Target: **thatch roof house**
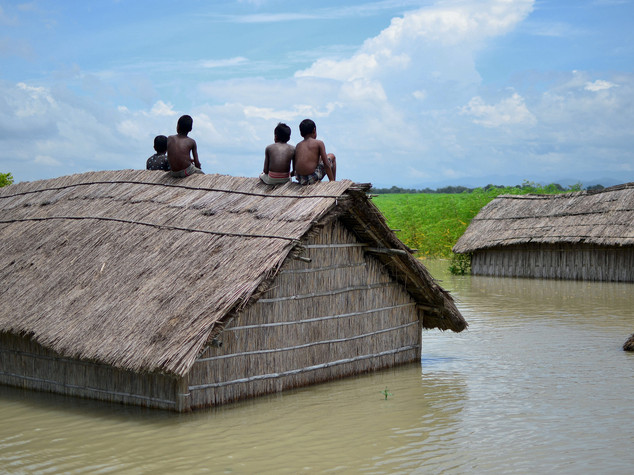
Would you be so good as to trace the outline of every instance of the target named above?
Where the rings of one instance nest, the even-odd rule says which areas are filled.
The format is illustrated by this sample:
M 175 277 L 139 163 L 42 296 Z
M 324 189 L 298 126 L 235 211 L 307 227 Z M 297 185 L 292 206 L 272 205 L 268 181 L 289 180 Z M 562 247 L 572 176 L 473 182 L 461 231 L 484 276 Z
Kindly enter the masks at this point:
M 480 275 L 529 277 L 605 281 L 634 281 L 634 182 L 597 191 L 585 191 L 555 195 L 505 195 L 497 197 L 482 209 L 452 249 L 457 253 L 471 253 L 472 273 Z
M 177 180 L 160 171 L 124 171 L 79 174 L 50 180 L 22 183 L 0 189 L 0 286 L 0 383 L 40 390 L 180 411 L 184 411 L 418 360 L 421 352 L 421 327 L 460 331 L 467 326 L 450 296 L 385 224 L 384 218 L 367 197 L 368 186 L 345 180 L 302 187 L 293 183 L 270 188 L 257 179 L 215 175 L 199 175 Z

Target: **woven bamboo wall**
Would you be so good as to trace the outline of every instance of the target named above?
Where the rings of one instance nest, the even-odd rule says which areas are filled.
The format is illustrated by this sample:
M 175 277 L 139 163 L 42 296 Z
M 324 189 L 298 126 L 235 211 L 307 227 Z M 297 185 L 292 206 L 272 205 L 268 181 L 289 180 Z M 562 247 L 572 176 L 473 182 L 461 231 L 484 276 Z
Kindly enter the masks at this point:
M 4 333 L 0 335 L 0 384 L 79 397 L 164 409 L 177 410 L 178 383 L 175 379 L 159 374 L 140 374 L 118 370 L 108 366 L 94 364 L 62 357 L 25 338 Z
M 383 271 L 375 259 L 365 254 L 363 248 L 341 224 L 336 223 L 325 228 L 308 242 L 305 257 L 311 258 L 311 263 L 289 259 L 269 290 L 260 300 L 231 322 L 219 337 L 223 347 L 208 347 L 194 365 L 189 375 L 190 404 L 192 408 L 217 404 L 370 371 L 420 359 L 421 328 L 415 303 L 407 293 Z
M 605 247 L 574 245 L 536 245 L 532 247 L 511 247 L 500 249 L 491 249 L 475 252 L 472 257 L 472 274 L 479 275 L 578 280 L 628 282 L 634 282 L 634 248 L 628 247 Z

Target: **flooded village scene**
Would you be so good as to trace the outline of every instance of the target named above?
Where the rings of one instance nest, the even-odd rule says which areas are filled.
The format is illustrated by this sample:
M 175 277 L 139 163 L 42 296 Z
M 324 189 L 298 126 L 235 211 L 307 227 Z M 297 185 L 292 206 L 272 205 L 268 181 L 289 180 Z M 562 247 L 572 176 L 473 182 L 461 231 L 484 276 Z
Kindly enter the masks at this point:
M 622 474 L 634 465 L 634 437 L 628 423 L 634 404 L 634 67 L 634 2 L 585 0 L 359 0 L 302 4 L 279 0 L 243 0 L 216 2 L 0 1 L 0 474 L 293 474 L 304 473 L 431 474 Z

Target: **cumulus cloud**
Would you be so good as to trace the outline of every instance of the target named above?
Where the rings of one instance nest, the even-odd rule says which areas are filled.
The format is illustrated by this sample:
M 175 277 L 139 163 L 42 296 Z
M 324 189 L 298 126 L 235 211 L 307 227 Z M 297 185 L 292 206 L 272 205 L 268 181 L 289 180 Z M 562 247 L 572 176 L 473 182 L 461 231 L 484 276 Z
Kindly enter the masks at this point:
M 488 127 L 497 127 L 509 125 L 534 125 L 536 122 L 536 118 L 527 108 L 523 98 L 519 94 L 515 93 L 510 97 L 502 100 L 494 105 L 489 105 L 485 103 L 481 97 L 475 97 L 470 101 L 468 105 L 462 108 L 462 113 L 476 117 L 473 122 Z
M 596 92 L 598 91 L 607 90 L 617 86 L 614 84 L 608 81 L 602 80 L 597 80 L 593 82 L 587 82 L 585 86 L 585 89 L 589 91 Z
M 463 58 L 465 50 L 472 53 L 482 46 L 482 42 L 486 39 L 504 34 L 513 28 L 531 12 L 533 5 L 533 0 L 521 0 L 512 2 L 505 0 L 493 0 L 486 2 L 440 2 L 438 6 L 425 8 L 406 13 L 403 17 L 394 18 L 389 26 L 378 35 L 365 41 L 360 50 L 349 59 L 341 60 L 320 59 L 307 69 L 296 73 L 296 77 L 310 76 L 331 78 L 343 81 L 398 75 L 405 71 L 420 76 L 420 71 L 430 74 L 436 73 L 454 76 L 456 68 L 436 68 L 447 64 L 446 56 Z M 478 77 L 476 73 L 471 74 L 471 78 Z
M 178 113 L 173 110 L 173 105 L 159 100 L 153 106 L 150 111 L 150 115 L 161 116 L 167 116 L 169 117 L 174 116 Z

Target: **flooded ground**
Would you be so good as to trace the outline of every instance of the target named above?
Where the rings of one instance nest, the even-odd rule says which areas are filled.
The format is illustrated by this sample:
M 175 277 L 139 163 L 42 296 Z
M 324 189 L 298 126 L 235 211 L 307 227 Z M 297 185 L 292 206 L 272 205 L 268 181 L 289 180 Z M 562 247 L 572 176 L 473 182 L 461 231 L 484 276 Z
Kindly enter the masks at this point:
M 634 329 L 634 284 L 617 284 L 451 276 L 446 273 L 446 262 L 429 261 L 425 264 L 454 296 L 470 327 L 461 333 L 424 331 L 422 363 L 305 388 L 185 415 L 139 409 L 18 390 L 0 386 L 0 473 L 374 473 L 629 473 L 634 462 L 634 434 L 630 428 L 634 399 L 634 354 L 623 352 L 621 346 Z

